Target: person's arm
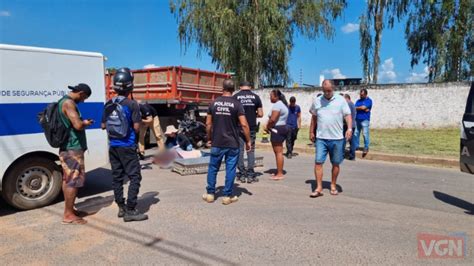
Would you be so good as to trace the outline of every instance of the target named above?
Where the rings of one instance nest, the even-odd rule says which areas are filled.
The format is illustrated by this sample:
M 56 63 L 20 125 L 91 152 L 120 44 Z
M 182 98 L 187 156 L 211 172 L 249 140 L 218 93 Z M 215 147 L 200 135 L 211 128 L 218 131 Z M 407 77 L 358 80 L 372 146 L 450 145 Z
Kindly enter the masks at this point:
M 364 105 L 356 107 L 356 110 L 361 111 L 366 111 L 367 109 L 368 108 Z
M 263 108 L 261 107 L 259 108 L 257 108 L 257 118 L 259 118 L 263 117 L 264 113 L 263 112 Z
M 280 115 L 280 111 L 274 110 L 272 110 L 272 112 L 267 124 L 266 129 L 269 131 L 275 126 L 278 120 Z
M 104 130 L 106 129 L 106 121 L 109 114 L 109 110 L 107 109 L 111 108 L 109 106 L 109 102 L 108 102 L 104 105 L 104 109 L 102 114 L 101 123 L 101 129 Z
M 66 100 L 63 105 L 63 110 L 66 116 L 70 121 L 72 126 L 75 130 L 83 130 L 87 127 L 91 125 L 93 122 L 93 120 L 81 120 L 81 119 L 72 100 Z
M 311 142 L 315 142 L 316 138 L 316 134 L 315 134 L 317 126 L 317 114 L 319 106 L 317 103 L 318 99 L 316 99 L 318 98 L 314 99 L 312 104 L 311 105 L 309 112 L 311 115 L 310 130 L 309 134 Z
M 347 126 L 346 135 L 345 137 L 347 141 L 350 139 L 351 139 L 353 133 L 352 130 L 352 118 L 351 114 L 347 114 L 349 115 L 345 115 L 344 118 L 346 122 Z
M 297 114 L 297 128 L 300 129 L 301 127 L 301 119 L 302 121 L 301 116 L 301 110 L 299 110 L 299 112 Z
M 347 127 L 346 135 L 345 136 L 346 140 L 352 139 L 351 138 L 353 133 L 352 130 L 352 115 L 351 110 L 348 103 L 344 100 L 344 104 L 342 106 L 342 113 L 344 117 Z
M 246 119 L 245 115 L 239 115 L 239 122 L 244 134 L 245 140 L 246 138 L 246 150 L 248 151 L 251 149 L 251 145 L 250 130 L 248 123 Z
M 148 116 L 144 119 L 142 119 L 142 123 L 148 124 L 153 122 L 153 118 L 150 114 L 150 116 Z
M 316 137 L 315 135 L 315 131 L 317 124 L 317 117 L 316 115 L 312 115 L 311 118 L 309 133 L 310 139 L 313 143 L 314 142 Z
M 208 144 L 211 144 L 212 142 L 212 115 L 210 114 L 208 114 L 206 118 L 206 129 L 208 141 Z
M 102 115 L 101 124 L 101 129 L 104 130 L 106 129 L 106 122 L 105 124 L 106 118 L 106 112 L 105 107 Z
M 366 107 L 365 111 L 367 112 L 370 112 L 372 108 L 372 100 L 370 99 L 367 100 L 368 104 L 367 102 Z
M 133 101 L 132 104 L 132 116 L 133 128 L 136 134 L 140 133 L 139 132 L 141 120 L 141 115 L 140 108 L 137 102 Z

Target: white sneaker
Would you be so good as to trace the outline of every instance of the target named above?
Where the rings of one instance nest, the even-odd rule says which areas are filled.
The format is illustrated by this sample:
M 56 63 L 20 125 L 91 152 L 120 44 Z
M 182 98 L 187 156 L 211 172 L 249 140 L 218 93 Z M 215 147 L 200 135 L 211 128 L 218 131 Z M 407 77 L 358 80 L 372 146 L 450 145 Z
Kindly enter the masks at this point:
M 209 194 L 205 193 L 204 195 L 203 193 L 202 199 L 207 202 L 209 203 L 213 203 L 215 201 L 215 197 L 214 194 Z
M 226 196 L 228 197 L 224 197 L 222 201 L 222 204 L 227 205 L 229 205 L 230 204 L 238 201 L 238 197 L 236 196 L 230 197 Z

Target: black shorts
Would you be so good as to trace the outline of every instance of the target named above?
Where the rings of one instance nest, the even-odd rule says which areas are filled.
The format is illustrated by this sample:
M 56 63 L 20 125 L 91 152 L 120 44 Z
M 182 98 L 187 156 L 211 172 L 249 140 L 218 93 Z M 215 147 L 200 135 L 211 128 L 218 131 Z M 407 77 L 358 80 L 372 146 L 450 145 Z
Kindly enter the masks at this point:
M 286 125 L 282 125 L 280 126 L 276 126 L 270 131 L 271 133 L 271 142 L 274 143 L 282 143 L 286 140 L 288 133 L 288 128 Z M 278 132 L 273 132 L 276 130 Z

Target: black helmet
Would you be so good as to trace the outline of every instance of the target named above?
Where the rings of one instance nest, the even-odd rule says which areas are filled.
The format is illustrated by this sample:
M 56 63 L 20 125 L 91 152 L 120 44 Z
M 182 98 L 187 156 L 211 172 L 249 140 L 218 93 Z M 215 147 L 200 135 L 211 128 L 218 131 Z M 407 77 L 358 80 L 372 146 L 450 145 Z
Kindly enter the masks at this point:
M 130 69 L 126 67 L 123 67 L 118 69 L 117 68 L 116 73 L 122 72 L 126 72 L 131 73 L 131 70 Z
M 133 89 L 133 82 L 134 78 L 132 72 L 127 68 L 120 68 L 115 74 L 113 78 L 114 90 L 118 92 L 125 92 L 132 91 Z

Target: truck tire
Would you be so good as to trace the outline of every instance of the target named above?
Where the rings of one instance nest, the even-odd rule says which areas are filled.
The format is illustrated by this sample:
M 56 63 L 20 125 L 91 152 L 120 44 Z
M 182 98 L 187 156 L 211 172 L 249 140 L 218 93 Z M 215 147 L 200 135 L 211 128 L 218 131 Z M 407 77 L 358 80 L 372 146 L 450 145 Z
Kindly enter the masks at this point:
M 2 196 L 7 203 L 14 207 L 22 210 L 26 210 L 45 206 L 53 202 L 60 193 L 62 185 L 62 178 L 61 169 L 53 160 L 40 157 L 33 157 L 21 161 L 15 164 L 9 171 L 3 180 Z

